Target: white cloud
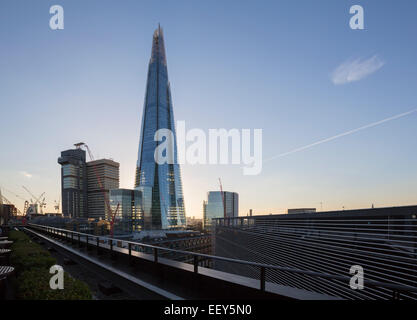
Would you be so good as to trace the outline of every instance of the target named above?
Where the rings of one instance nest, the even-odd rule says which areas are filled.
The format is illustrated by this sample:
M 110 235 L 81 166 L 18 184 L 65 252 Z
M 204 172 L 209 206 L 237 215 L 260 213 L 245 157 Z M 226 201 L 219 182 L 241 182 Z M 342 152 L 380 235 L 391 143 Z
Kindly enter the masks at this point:
M 21 174 L 27 178 L 32 178 L 33 175 L 25 171 L 20 171 L 20 175 Z
M 355 60 L 350 60 L 343 63 L 333 71 L 331 78 L 332 82 L 336 85 L 344 84 L 360 80 L 373 73 L 380 69 L 385 63 L 376 55 L 375 55 L 368 59 L 363 59 L 359 58 Z

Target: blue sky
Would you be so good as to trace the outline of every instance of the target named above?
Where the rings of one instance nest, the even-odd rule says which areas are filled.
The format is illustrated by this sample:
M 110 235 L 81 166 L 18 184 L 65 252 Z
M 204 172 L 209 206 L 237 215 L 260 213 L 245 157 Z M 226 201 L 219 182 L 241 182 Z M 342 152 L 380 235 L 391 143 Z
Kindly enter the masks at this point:
M 42 1 L 1 0 L 0 5 L 0 94 L 2 150 L 0 160 L 0 186 L 26 197 L 22 184 L 37 194 L 45 191 L 49 211 L 53 211 L 53 202 L 60 197 L 60 170 L 57 160 L 60 152 L 80 141 L 88 143 L 96 158 L 107 157 L 120 162 L 121 187 L 132 188 L 133 184 L 147 71 L 153 31 L 160 22 L 164 31 L 175 118 L 186 121 L 187 128 L 263 128 L 263 155 L 265 159 L 368 124 L 417 108 L 417 1 L 342 0 L 316 1 L 92 1 L 64 0 Z M 217 177 L 221 177 L 224 189 L 240 193 L 240 214 L 244 216 L 251 207 L 255 213 L 280 213 L 291 207 L 314 207 L 328 209 L 354 208 L 416 204 L 417 200 L 417 113 L 416 113 L 264 163 L 261 175 L 244 177 L 239 166 L 183 165 L 182 170 L 187 215 L 200 217 L 207 190 L 219 190 Z M 375 72 L 350 83 L 334 84 L 332 74 L 340 65 L 372 61 L 383 64 Z M 53 31 L 49 28 L 49 7 L 57 3 L 64 8 L 65 30 Z M 349 8 L 355 4 L 363 5 L 365 13 L 365 30 L 351 30 Z M 4 189 L 3 194 L 22 208 L 22 202 Z

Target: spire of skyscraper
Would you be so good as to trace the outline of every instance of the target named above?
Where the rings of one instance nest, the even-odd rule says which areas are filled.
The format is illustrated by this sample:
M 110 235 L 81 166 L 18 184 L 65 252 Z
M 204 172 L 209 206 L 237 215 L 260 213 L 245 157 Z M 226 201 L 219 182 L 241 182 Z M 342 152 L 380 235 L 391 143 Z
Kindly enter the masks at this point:
M 166 66 L 167 64 L 166 59 L 165 48 L 164 44 L 163 31 L 162 29 L 159 25 L 158 28 L 154 32 L 153 38 L 152 51 L 150 63 L 151 63 L 157 59 Z

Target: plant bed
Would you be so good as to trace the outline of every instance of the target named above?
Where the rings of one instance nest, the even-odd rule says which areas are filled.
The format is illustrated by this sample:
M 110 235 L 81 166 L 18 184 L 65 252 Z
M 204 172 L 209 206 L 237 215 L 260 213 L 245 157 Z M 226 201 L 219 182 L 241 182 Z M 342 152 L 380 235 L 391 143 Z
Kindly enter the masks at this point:
M 16 299 L 45 300 L 80 300 L 91 299 L 92 295 L 88 286 L 83 282 L 71 277 L 68 273 L 64 272 L 64 289 L 51 289 L 49 283 L 52 276 L 49 272 L 50 267 L 56 264 L 56 260 L 49 252 L 33 241 L 25 233 L 18 231 L 10 231 L 9 238 L 14 242 L 12 246 L 12 252 L 10 256 L 10 264 L 15 267 L 16 273 L 15 285 Z
M 84 283 L 69 276 L 68 273 L 64 273 L 64 289 L 51 289 L 49 283 L 51 276 L 52 276 L 47 269 L 34 269 L 23 272 L 18 279 L 17 298 L 27 300 L 90 300 L 92 297 L 89 287 Z

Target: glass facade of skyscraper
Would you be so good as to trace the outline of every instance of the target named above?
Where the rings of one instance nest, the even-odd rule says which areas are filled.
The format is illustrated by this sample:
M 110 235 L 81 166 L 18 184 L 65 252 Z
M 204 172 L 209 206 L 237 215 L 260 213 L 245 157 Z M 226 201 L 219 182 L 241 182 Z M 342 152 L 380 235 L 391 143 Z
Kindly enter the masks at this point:
M 205 230 L 210 230 L 212 225 L 212 219 L 215 218 L 234 217 L 238 217 L 239 210 L 238 207 L 238 194 L 234 192 L 226 192 L 228 191 L 221 192 L 217 191 L 215 192 L 209 192 L 207 201 L 203 202 L 203 226 Z
M 149 212 L 144 214 L 144 229 L 175 229 L 185 227 L 186 223 L 180 169 L 177 159 L 177 151 L 175 129 L 171 93 L 168 78 L 167 64 L 162 30 L 159 26 L 153 36 L 152 53 L 148 69 L 146 93 L 142 118 L 142 122 L 135 182 L 135 188 L 143 191 L 145 203 L 149 205 Z M 174 134 L 174 143 L 173 148 L 174 164 L 157 164 L 154 157 L 155 150 L 160 142 L 154 140 L 155 134 L 158 129 L 170 129 Z
M 114 189 L 110 191 L 110 204 L 112 212 L 116 213 L 114 224 L 114 234 L 129 234 L 135 231 L 141 231 L 143 227 L 142 195 L 142 194 L 139 190 L 121 189 Z

